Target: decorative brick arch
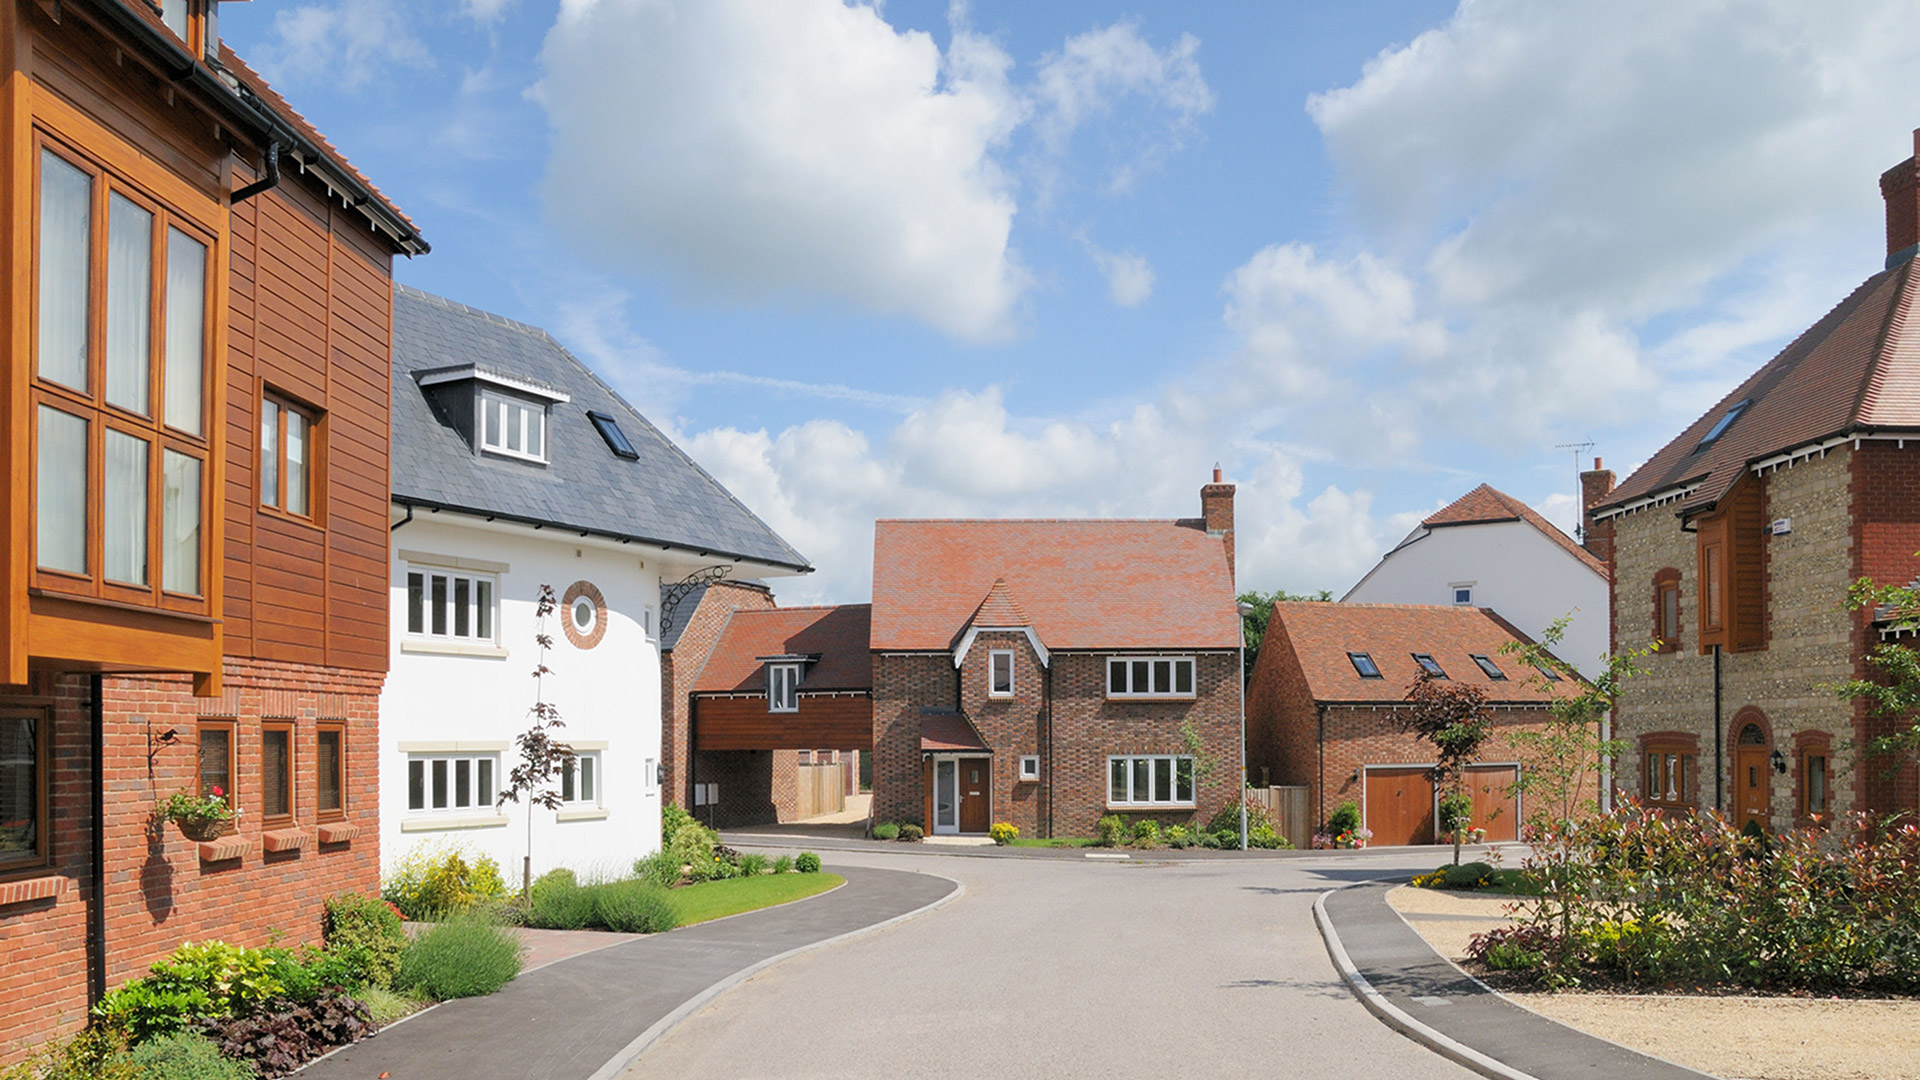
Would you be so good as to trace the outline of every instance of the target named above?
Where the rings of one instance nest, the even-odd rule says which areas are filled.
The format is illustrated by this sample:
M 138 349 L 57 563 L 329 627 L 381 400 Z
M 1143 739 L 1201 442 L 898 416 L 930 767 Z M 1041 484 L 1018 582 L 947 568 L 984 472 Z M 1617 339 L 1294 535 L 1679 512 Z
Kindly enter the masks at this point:
M 587 650 L 594 648 L 604 636 L 610 618 L 602 593 L 590 581 L 580 580 L 569 586 L 563 596 L 559 612 L 563 629 L 569 641 L 577 648 Z M 583 599 L 590 603 L 594 612 L 591 628 L 583 629 L 576 624 L 576 602 Z
M 1740 735 L 1750 723 L 1758 729 L 1762 737 L 1762 742 L 1749 745 L 1763 745 L 1769 748 L 1775 747 L 1774 733 L 1769 719 L 1764 712 L 1756 706 L 1748 705 L 1735 712 L 1729 724 L 1726 745 L 1730 750 L 1740 745 Z

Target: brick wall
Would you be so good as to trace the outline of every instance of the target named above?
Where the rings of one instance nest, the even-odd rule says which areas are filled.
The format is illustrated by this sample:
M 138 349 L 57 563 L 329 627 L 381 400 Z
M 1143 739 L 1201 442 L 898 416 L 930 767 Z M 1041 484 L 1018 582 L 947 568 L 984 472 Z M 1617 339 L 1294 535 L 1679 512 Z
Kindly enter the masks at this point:
M 1016 824 L 1023 836 L 1043 836 L 1045 783 L 1019 780 L 1018 769 L 1020 755 L 1042 755 L 1042 780 L 1048 774 L 1044 751 L 1046 672 L 1023 632 L 991 632 L 978 635 L 960 671 L 960 708 L 994 750 L 992 784 L 992 821 Z M 1014 653 L 1015 694 L 1009 699 L 988 696 L 991 651 L 1010 650 Z
M 719 784 L 720 799 L 716 808 L 687 806 L 703 822 L 709 822 L 719 829 L 796 820 L 798 811 L 797 780 L 798 750 L 713 751 L 707 750 L 696 753 L 694 782 Z
M 1851 488 L 1856 562 L 1852 577 L 1866 576 L 1884 584 L 1907 583 L 1920 574 L 1920 488 L 1920 441 L 1906 448 L 1892 441 L 1866 441 L 1851 456 Z M 1920 808 L 1920 771 L 1910 762 L 1896 766 L 1892 761 L 1883 758 L 1867 761 L 1859 778 L 1866 804 L 1887 813 Z M 1874 674 L 1866 662 L 1867 652 L 1879 642 L 1877 632 L 1869 629 L 1865 612 L 1854 616 L 1860 631 L 1855 636 L 1854 672 L 1862 678 Z M 1855 707 L 1853 738 L 1860 744 L 1904 726 L 1892 721 L 1868 717 L 1863 703 Z M 1909 637 L 1903 643 L 1912 646 L 1920 643 Z
M 187 676 L 104 679 L 105 809 L 107 978 L 110 989 L 133 978 L 184 941 L 216 938 L 252 947 L 276 940 L 289 946 L 320 939 L 323 900 L 338 891 L 377 892 L 379 885 L 377 770 L 379 673 L 228 658 L 222 698 L 194 699 Z M 0 1002 L 0 1053 L 18 1056 L 23 1047 L 82 1024 L 86 1007 L 85 922 L 91 798 L 89 680 L 81 674 L 46 678 L 37 689 L 54 697 L 52 814 L 54 863 L 45 876 L 66 879 L 63 893 L 50 899 L 0 907 Z M 159 799 L 195 784 L 195 723 L 202 717 L 234 720 L 236 732 L 236 794 L 241 816 L 235 836 L 246 848 L 236 857 L 210 861 L 171 824 L 153 827 L 149 817 Z M 294 821 L 269 831 L 302 836 L 302 847 L 282 852 L 264 853 L 260 775 L 262 718 L 288 719 L 294 723 Z M 315 725 L 320 718 L 346 722 L 346 824 L 361 831 L 347 842 L 319 844 L 316 832 Z
M 667 774 L 662 794 L 668 802 L 691 810 L 692 796 L 687 767 L 691 710 L 690 689 L 710 656 L 730 613 L 738 609 L 763 610 L 777 606 L 770 592 L 765 587 L 723 582 L 708 587 L 694 609 L 682 608 L 675 613 L 684 629 L 672 650 L 662 654 L 662 676 L 663 760 Z
M 874 653 L 874 691 L 873 714 L 874 748 L 872 813 L 875 821 L 916 822 L 927 828 L 920 747 L 921 729 L 920 710 L 925 707 L 950 708 L 958 707 L 956 676 L 949 654 L 916 654 Z
M 1290 639 L 1281 620 L 1271 618 L 1249 682 L 1247 708 L 1249 774 L 1257 782 L 1264 768 L 1269 783 L 1276 786 L 1316 786 L 1319 774 L 1318 711 Z M 1317 821 L 1324 821 L 1326 809 L 1317 802 L 1310 802 Z

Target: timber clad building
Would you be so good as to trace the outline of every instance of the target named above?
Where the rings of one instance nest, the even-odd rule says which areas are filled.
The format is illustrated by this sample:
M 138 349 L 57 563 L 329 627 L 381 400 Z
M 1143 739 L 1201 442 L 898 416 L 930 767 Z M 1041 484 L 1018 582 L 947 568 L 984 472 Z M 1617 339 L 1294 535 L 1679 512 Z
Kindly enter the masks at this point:
M 1889 729 L 1823 687 L 1870 673 L 1865 657 L 1886 631 L 1871 612 L 1847 610 L 1848 585 L 1864 575 L 1886 584 L 1908 582 L 1920 568 L 1920 303 L 1920 279 L 1913 258 L 1920 245 L 1920 161 L 1910 158 L 1881 176 L 1889 240 L 1886 266 L 1614 489 L 1608 472 L 1585 476 L 1589 546 L 1610 556 L 1614 650 L 1654 647 L 1644 674 L 1625 685 L 1616 710 L 1617 734 L 1633 747 L 1619 785 L 1651 805 L 1686 810 L 1720 809 L 1736 820 L 1778 829 L 1853 810 L 1887 813 L 1920 809 L 1914 764 L 1854 758 L 1850 750 Z
M 4 440 L 0 440 L 6 615 L 0 630 L 0 1002 L 0 1063 L 83 1021 L 90 1001 L 186 940 L 216 936 L 246 944 L 318 938 L 323 897 L 342 890 L 377 890 L 377 702 L 387 662 L 386 583 L 392 256 L 428 250 L 411 223 L 217 39 L 216 6 L 207 0 L 1 2 L 0 193 L 12 223 L 4 246 Z M 240 813 L 237 832 L 198 844 L 150 816 L 167 794 L 217 788 L 230 793 Z

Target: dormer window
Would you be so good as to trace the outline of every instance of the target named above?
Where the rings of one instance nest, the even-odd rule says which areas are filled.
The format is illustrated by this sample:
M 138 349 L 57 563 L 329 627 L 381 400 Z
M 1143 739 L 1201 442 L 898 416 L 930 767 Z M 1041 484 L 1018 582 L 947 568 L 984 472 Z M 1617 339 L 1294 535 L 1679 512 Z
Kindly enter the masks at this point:
M 481 393 L 483 421 L 482 448 L 490 452 L 545 462 L 546 409 L 543 404 L 488 389 Z
M 189 51 L 211 57 L 218 52 L 218 40 L 215 24 L 217 4 L 211 0 L 158 0 L 160 20 Z
M 776 663 L 768 665 L 769 712 L 798 712 L 798 684 L 800 680 L 800 665 L 796 663 Z

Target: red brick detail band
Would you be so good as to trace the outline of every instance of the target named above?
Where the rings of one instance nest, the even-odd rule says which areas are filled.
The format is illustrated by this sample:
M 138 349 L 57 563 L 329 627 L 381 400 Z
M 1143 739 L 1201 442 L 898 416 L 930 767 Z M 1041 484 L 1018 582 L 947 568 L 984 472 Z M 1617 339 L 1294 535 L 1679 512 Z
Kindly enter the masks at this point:
M 229 836 L 216 841 L 198 843 L 198 857 L 203 862 L 215 862 L 242 858 L 252 850 L 253 845 L 250 839 L 240 836 Z
M 362 835 L 365 831 L 361 826 L 342 823 L 324 824 L 318 826 L 318 842 L 323 844 L 346 843 Z
M 69 878 L 59 875 L 50 875 L 0 884 L 0 906 L 12 905 L 56 897 L 66 891 Z
M 559 612 L 563 629 L 568 640 L 576 647 L 582 650 L 590 650 L 598 644 L 606 632 L 609 616 L 604 598 L 595 585 L 588 581 L 580 580 L 569 586 L 563 596 Z M 585 598 L 592 604 L 594 611 L 594 625 L 588 630 L 582 630 L 576 626 L 574 619 L 574 604 L 580 598 Z
M 262 833 L 262 847 L 265 852 L 280 852 L 298 850 L 305 847 L 308 837 L 307 833 L 298 829 L 287 829 Z

